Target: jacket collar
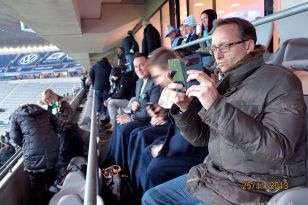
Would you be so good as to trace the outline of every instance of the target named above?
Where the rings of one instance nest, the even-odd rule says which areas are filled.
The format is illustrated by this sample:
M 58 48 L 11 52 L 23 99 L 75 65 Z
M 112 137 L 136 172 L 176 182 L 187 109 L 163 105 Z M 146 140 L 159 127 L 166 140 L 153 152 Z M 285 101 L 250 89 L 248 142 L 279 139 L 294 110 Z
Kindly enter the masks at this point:
M 245 79 L 249 76 L 257 69 L 261 66 L 265 64 L 263 59 L 263 55 L 265 51 L 264 47 L 260 45 L 257 45 L 253 51 L 248 54 L 241 60 L 233 66 L 232 65 L 231 71 L 227 72 L 226 76 L 222 82 L 221 82 L 217 88 L 219 93 L 225 95 L 229 95 L 235 91 L 237 86 Z

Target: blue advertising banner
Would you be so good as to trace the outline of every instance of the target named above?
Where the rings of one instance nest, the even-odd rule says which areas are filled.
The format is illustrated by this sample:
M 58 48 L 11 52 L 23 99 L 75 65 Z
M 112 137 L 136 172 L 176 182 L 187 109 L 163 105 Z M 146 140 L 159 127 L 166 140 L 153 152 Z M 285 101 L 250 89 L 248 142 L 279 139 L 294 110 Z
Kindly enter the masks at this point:
M 11 62 L 12 61 L 18 56 L 14 54 L 10 54 L 12 55 L 0 55 L 0 68 L 6 68 Z

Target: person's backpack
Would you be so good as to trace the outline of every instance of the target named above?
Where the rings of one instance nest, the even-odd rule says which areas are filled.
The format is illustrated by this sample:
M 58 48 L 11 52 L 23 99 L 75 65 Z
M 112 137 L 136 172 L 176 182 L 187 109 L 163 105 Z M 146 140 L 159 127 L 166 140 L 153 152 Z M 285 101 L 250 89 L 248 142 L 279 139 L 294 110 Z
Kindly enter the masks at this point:
M 136 204 L 136 197 L 134 197 L 134 195 L 132 183 L 129 177 L 123 173 L 120 166 L 116 165 L 113 165 L 109 167 L 104 169 L 103 168 L 102 187 L 102 196 L 104 201 L 106 205 L 117 205 Z

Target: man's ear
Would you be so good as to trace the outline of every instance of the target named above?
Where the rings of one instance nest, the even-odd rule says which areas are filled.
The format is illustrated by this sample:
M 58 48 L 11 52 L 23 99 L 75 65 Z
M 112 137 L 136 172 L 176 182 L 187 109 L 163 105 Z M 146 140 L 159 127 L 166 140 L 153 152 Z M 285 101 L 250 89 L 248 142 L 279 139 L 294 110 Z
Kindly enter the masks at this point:
M 246 45 L 247 53 L 249 53 L 253 51 L 255 47 L 255 44 L 253 40 L 248 40 L 247 42 L 246 40 Z

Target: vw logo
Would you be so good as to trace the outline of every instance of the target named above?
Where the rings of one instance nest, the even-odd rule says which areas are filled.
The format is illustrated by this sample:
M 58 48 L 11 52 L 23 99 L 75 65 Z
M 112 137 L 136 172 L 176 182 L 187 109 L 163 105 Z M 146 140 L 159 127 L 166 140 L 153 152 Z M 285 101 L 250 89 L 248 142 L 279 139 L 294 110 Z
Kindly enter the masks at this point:
M 47 58 L 45 59 L 48 60 L 56 60 L 61 58 L 66 54 L 63 52 L 56 52 L 58 53 L 54 53 Z
M 39 55 L 37 54 L 30 54 L 28 55 L 27 55 L 23 57 L 19 60 L 19 64 L 22 65 L 28 65 L 34 62 L 38 59 Z

